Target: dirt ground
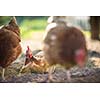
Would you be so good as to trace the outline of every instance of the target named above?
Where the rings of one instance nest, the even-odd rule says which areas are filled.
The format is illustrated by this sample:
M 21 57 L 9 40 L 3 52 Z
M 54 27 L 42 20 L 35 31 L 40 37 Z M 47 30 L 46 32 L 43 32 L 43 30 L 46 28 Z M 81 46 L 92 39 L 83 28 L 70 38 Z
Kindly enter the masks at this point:
M 85 67 L 81 69 L 76 66 L 71 69 L 70 68 L 71 76 L 71 83 L 99 83 L 100 81 L 100 41 L 94 41 L 88 38 L 87 39 L 88 56 L 88 61 L 86 63 Z M 47 83 L 48 77 L 48 73 L 44 72 L 46 73 L 40 73 L 32 71 L 30 70 L 32 69 L 28 69 L 28 70 L 24 72 L 19 75 L 19 71 L 23 65 L 24 63 L 25 55 L 23 54 L 22 53 L 21 57 L 20 57 L 14 62 L 6 69 L 5 76 L 6 80 L 2 80 L 2 79 L 0 76 L 0 81 L 2 83 Z M 66 76 L 66 70 L 62 68 L 57 65 L 57 67 L 54 72 L 53 75 L 53 79 L 52 83 L 69 83 Z M 1 77 L 2 70 L 2 68 L 0 68 L 0 74 Z M 36 53 L 36 51 L 33 51 L 34 56 Z

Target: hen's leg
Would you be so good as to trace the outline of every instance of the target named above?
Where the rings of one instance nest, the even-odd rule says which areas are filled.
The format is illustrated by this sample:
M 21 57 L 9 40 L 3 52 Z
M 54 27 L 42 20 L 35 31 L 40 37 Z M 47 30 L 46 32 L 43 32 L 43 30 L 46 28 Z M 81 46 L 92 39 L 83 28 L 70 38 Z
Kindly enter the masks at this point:
M 5 80 L 5 68 L 3 68 L 2 71 L 2 79 Z
M 66 73 L 67 78 L 68 82 L 71 82 L 71 75 L 70 70 L 67 70 Z
M 21 72 L 24 71 L 22 70 L 28 67 L 33 63 L 31 62 L 26 65 L 23 65 L 19 72 L 18 76 L 21 76 Z
M 46 82 L 53 82 L 54 80 L 52 75 L 55 70 L 55 66 L 51 66 L 49 69 L 48 74 L 48 81 Z

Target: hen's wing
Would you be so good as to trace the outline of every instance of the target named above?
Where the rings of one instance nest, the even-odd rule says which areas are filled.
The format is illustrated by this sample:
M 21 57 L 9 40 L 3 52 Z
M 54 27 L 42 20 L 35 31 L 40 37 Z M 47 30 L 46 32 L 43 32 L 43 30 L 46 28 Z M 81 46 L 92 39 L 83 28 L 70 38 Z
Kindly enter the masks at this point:
M 19 36 L 13 32 L 9 30 L 3 29 L 1 29 L 0 32 L 0 44 L 5 43 L 3 44 L 7 46 L 8 45 L 9 45 L 13 47 L 13 48 L 17 47 L 19 43 L 21 40 Z

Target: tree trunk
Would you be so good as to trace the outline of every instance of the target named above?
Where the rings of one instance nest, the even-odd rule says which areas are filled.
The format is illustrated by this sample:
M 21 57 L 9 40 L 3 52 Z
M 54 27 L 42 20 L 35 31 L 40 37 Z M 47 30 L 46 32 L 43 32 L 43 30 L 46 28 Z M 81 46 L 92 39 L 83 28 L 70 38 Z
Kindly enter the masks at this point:
M 92 33 L 91 36 L 92 39 L 99 40 L 99 36 L 100 26 L 100 16 L 90 16 L 90 20 L 91 32 Z

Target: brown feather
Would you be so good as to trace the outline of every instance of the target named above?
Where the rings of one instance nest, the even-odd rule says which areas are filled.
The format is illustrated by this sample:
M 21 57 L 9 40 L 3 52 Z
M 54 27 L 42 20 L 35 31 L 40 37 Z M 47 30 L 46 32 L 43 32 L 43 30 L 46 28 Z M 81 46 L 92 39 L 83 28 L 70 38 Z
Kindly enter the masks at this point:
M 0 30 L 0 66 L 4 68 L 9 66 L 13 61 L 17 59 L 17 57 L 21 54 L 22 50 L 20 43 L 21 39 L 20 38 L 20 32 L 19 34 L 20 30 L 17 24 L 17 22 L 16 24 L 13 20 L 12 22 L 13 19 L 11 19 L 10 24 L 3 26 Z

